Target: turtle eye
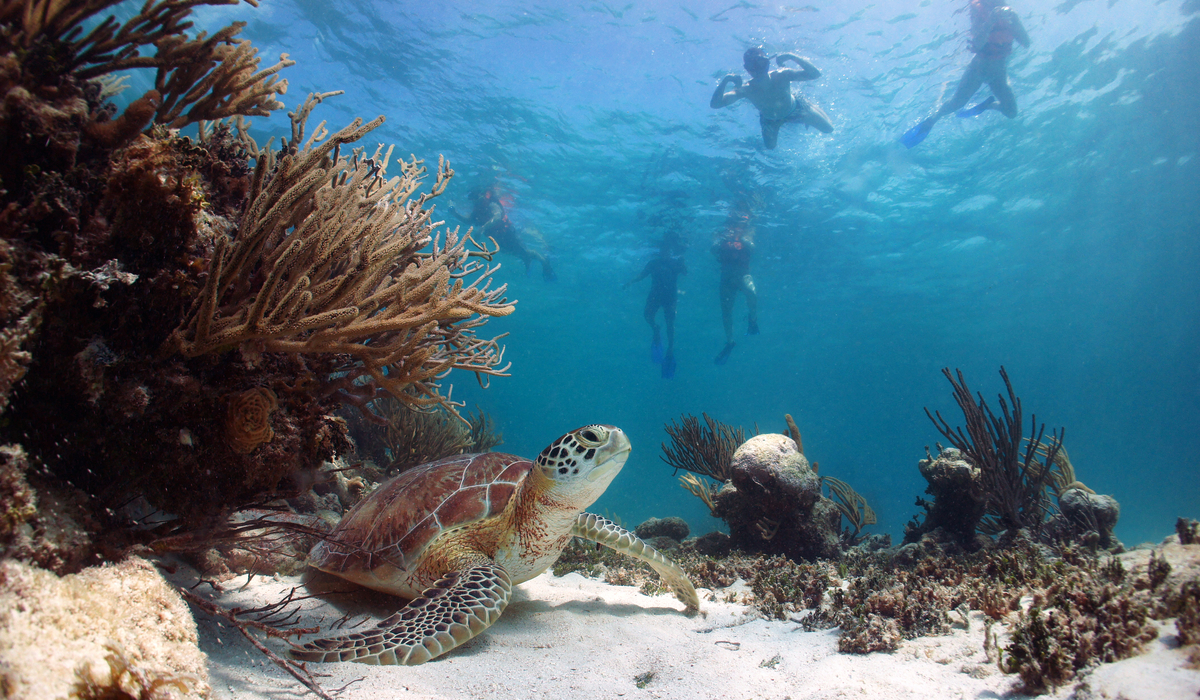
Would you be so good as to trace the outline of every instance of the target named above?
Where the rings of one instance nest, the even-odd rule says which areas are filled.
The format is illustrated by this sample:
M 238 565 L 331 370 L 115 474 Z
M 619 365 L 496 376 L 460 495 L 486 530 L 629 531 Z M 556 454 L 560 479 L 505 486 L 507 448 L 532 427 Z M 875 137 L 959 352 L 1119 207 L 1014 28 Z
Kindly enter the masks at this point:
M 597 446 L 604 440 L 604 436 L 598 428 L 594 427 L 588 427 L 580 430 L 578 434 L 579 439 L 588 447 Z

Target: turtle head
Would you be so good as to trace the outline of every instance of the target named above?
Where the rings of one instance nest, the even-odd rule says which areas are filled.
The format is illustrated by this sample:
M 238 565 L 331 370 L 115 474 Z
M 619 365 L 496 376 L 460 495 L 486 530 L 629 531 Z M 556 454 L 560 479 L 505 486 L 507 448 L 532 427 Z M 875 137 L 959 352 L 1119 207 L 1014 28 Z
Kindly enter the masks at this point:
M 593 500 L 600 495 L 625 464 L 631 449 L 631 445 L 623 430 L 614 426 L 594 424 L 582 427 L 565 434 L 543 450 L 536 460 L 536 466 L 554 484 L 552 488 L 557 491 L 586 494 Z M 581 507 L 591 504 L 590 500 Z

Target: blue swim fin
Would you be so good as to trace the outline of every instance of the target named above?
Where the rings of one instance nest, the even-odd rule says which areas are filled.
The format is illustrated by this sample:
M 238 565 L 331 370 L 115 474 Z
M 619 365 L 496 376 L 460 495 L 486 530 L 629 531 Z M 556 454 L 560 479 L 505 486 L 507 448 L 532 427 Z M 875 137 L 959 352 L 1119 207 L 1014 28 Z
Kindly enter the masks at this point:
M 927 137 L 931 130 L 933 125 L 927 118 L 908 130 L 900 137 L 900 141 L 906 148 L 910 149 L 922 142 Z
M 971 107 L 960 110 L 956 113 L 959 118 L 968 118 L 977 116 L 990 108 L 990 106 L 996 102 L 996 98 L 990 95 L 987 99 Z
M 660 364 L 664 362 L 664 348 L 660 340 L 656 337 L 652 343 L 651 348 L 651 361 L 655 364 Z
M 667 379 L 673 378 L 675 376 L 676 366 L 676 362 L 673 354 L 667 354 L 664 359 L 661 369 L 661 374 L 662 378 Z

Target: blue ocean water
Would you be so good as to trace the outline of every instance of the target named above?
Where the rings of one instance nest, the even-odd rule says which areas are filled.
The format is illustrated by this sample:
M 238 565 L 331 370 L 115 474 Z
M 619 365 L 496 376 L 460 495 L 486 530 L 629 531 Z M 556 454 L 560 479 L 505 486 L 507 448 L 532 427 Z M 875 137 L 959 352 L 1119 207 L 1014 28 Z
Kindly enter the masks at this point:
M 1029 416 L 1066 431 L 1066 444 L 1080 479 L 1123 504 L 1117 535 L 1129 544 L 1162 538 L 1178 516 L 1200 517 L 1200 178 L 1200 25 L 1198 0 L 1013 0 L 1034 43 L 1013 53 L 1008 70 L 1022 113 L 1011 121 L 992 111 L 973 119 L 944 118 L 923 145 L 906 151 L 896 137 L 930 111 L 970 60 L 964 0 L 797 0 L 794 5 L 733 0 L 694 2 L 376 2 L 265 0 L 260 8 L 219 8 L 200 15 L 213 28 L 237 19 L 268 62 L 284 51 L 299 63 L 286 71 L 289 108 L 314 91 L 345 90 L 313 115 L 337 129 L 356 116 L 389 120 L 367 138 L 434 163 L 444 154 L 458 173 L 443 200 L 469 210 L 469 191 L 498 177 L 515 224 L 541 231 L 559 278 L 551 284 L 504 254 L 496 277 L 519 302 L 515 315 L 490 322 L 484 332 L 504 333 L 512 374 L 480 390 L 470 375 L 452 377 L 455 398 L 494 414 L 505 437 L 504 450 L 531 456 L 563 432 L 589 422 L 617 423 L 633 439 L 634 456 L 595 509 L 634 525 L 649 516 L 683 515 L 699 534 L 719 525 L 660 460 L 664 422 L 703 412 L 748 430 L 782 432 L 785 412 L 797 418 L 809 459 L 862 492 L 880 516 L 874 531 L 900 536 L 925 486 L 915 464 L 939 437 L 921 409 L 938 409 L 955 425 L 962 421 L 941 368 L 959 368 L 994 407 L 1004 365 Z M 749 103 L 712 111 L 707 102 L 720 75 L 740 71 L 742 51 L 756 44 L 809 57 L 824 75 L 799 87 L 835 123 L 832 135 L 786 124 L 775 151 L 763 150 L 755 110 Z M 745 303 L 734 307 L 738 345 L 725 367 L 712 362 L 724 343 L 717 298 L 718 266 L 708 249 L 735 201 L 753 194 L 760 335 L 745 338 Z M 690 241 L 677 315 L 677 377 L 665 380 L 649 358 L 650 330 L 641 317 L 648 284 L 622 289 L 654 253 L 666 217 L 685 221 Z M 288 134 L 285 114 L 253 121 L 256 138 Z

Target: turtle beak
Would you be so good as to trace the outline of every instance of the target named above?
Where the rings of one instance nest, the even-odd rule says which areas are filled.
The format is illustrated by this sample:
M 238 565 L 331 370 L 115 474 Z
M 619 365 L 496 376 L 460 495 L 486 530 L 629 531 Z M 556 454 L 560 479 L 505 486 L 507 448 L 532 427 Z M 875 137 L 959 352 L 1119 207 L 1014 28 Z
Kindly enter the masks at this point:
M 586 476 L 588 482 L 593 483 L 603 480 L 611 480 L 623 467 L 631 451 L 632 447 L 624 432 L 618 428 L 612 427 L 608 444 L 601 449 L 609 454 Z

